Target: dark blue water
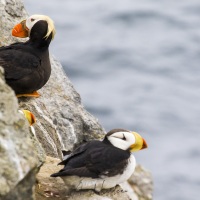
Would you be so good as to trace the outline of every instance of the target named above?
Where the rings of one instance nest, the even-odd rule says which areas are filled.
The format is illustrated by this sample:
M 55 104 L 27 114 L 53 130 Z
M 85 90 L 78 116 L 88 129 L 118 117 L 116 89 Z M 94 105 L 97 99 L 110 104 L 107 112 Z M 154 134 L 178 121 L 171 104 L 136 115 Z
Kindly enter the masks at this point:
M 163 0 L 162 1 L 150 0 L 137 1 L 133 0 L 125 0 L 121 1 L 115 0 L 58 0 L 45 1 L 37 0 L 24 0 L 26 7 L 30 14 L 45 14 L 54 19 L 57 30 L 56 38 L 51 45 L 51 51 L 61 62 L 67 74 L 82 98 L 84 106 L 97 118 L 106 130 L 119 127 L 137 131 L 146 138 L 150 149 L 136 153 L 137 161 L 153 172 L 155 188 L 154 193 L 154 200 L 199 200 L 200 180 L 200 0 L 181 1 Z

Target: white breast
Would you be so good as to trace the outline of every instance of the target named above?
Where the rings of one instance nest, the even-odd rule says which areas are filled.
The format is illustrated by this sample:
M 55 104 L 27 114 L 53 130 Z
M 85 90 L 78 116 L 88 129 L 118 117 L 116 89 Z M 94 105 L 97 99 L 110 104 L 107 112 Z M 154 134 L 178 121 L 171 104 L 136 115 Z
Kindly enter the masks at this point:
M 101 189 L 108 189 L 114 187 L 119 184 L 124 182 L 128 180 L 133 173 L 135 169 L 136 163 L 135 158 L 132 154 L 129 159 L 128 164 L 123 173 L 112 177 L 103 176 L 100 178 L 96 179 L 84 177 L 73 176 L 61 177 L 64 181 L 67 186 L 74 189 L 78 190 L 85 189 L 93 189 L 97 191 L 101 191 Z

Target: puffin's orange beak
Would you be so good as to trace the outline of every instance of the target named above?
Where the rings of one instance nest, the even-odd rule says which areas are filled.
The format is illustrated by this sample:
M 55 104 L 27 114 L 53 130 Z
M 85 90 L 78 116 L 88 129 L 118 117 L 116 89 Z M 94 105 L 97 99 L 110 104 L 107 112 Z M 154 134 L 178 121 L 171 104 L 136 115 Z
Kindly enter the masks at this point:
M 12 30 L 12 36 L 23 38 L 28 37 L 28 29 L 27 29 L 25 24 L 26 20 L 23 20 L 23 21 L 16 25 L 14 27 Z

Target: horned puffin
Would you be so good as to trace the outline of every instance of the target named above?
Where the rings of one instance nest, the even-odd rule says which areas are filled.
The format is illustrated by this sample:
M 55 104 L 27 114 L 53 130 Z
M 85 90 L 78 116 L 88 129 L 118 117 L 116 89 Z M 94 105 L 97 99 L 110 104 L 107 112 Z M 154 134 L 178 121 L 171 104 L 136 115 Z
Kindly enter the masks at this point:
M 113 129 L 107 133 L 103 141 L 99 141 L 95 140 L 82 144 L 69 155 L 65 155 L 63 161 L 58 164 L 65 167 L 58 172 L 51 175 L 51 177 L 61 177 L 69 188 L 78 190 L 85 189 L 93 189 L 98 192 L 104 189 L 108 189 L 114 187 L 119 184 L 127 180 L 131 176 L 135 169 L 136 164 L 135 157 L 131 153 L 142 149 L 147 148 L 147 144 L 145 140 L 137 133 L 122 129 Z
M 13 36 L 22 38 L 29 37 L 29 41 L 16 43 L 6 46 L 0 47 L 0 66 L 4 68 L 5 74 L 5 78 L 7 83 L 15 92 L 18 97 L 24 96 L 29 97 L 36 97 L 40 96 L 37 90 L 41 88 L 45 85 L 49 78 L 51 73 L 51 66 L 49 58 L 49 52 L 48 48 L 51 41 L 55 35 L 55 29 L 53 21 L 48 16 L 42 15 L 32 15 L 15 26 L 12 30 L 12 34 Z

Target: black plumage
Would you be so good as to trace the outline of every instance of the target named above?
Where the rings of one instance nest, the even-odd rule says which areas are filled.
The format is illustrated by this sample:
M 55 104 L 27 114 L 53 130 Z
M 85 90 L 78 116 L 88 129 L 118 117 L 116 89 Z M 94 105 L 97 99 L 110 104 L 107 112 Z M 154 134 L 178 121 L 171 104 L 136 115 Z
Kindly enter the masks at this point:
M 0 66 L 4 68 L 6 82 L 15 92 L 17 94 L 31 93 L 43 87 L 48 80 L 50 76 L 51 72 L 51 67 L 49 57 L 49 53 L 48 48 L 52 38 L 52 34 L 50 34 L 48 38 L 45 38 L 48 28 L 48 23 L 44 20 L 40 20 L 32 27 L 28 41 L 23 43 L 21 42 L 13 44 L 9 46 L 3 47 L 0 48 Z
M 124 170 L 128 163 L 128 158 L 130 157 L 130 153 L 129 150 L 125 151 L 114 146 L 110 144 L 110 142 L 105 138 L 103 142 L 97 141 L 91 141 L 81 145 L 59 164 L 64 165 L 65 165 L 65 167 L 57 173 L 51 175 L 52 177 L 76 175 L 82 177 L 87 177 L 98 178 L 102 176 L 102 175 L 106 175 L 108 177 L 114 176 L 118 174 L 122 174 Z

